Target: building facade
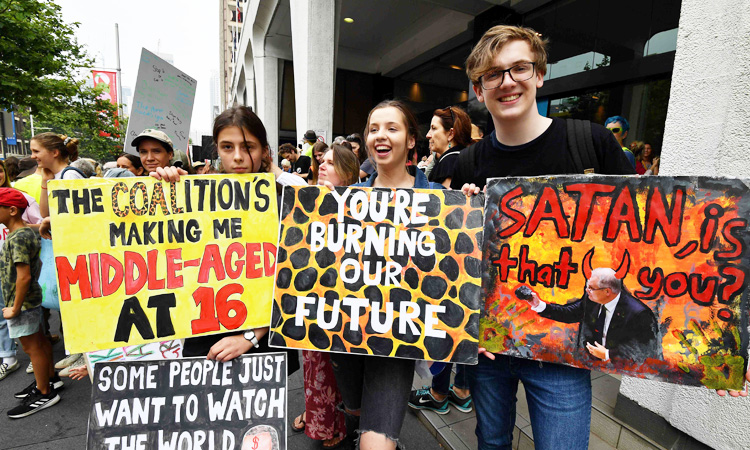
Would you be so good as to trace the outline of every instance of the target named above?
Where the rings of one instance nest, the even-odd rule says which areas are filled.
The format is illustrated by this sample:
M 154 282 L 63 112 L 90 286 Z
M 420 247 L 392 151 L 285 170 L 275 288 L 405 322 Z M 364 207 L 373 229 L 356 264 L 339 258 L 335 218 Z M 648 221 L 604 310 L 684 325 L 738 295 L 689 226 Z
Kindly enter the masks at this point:
M 220 58 L 219 77 L 220 110 L 224 110 L 230 103 L 229 98 L 231 94 L 231 84 L 236 66 L 236 58 L 238 54 L 239 46 L 239 37 L 243 22 L 243 17 L 245 6 L 248 0 L 219 0 L 219 13 L 220 17 L 219 24 L 219 42 L 220 46 L 219 51 Z
M 602 0 L 547 1 L 539 0 L 499 1 L 469 0 L 409 1 L 323 0 L 254 0 L 239 3 L 240 12 L 239 32 L 235 63 L 227 65 L 226 105 L 239 104 L 252 105 L 264 120 L 278 121 L 274 128 L 281 142 L 297 142 L 306 129 L 318 130 L 327 137 L 362 131 L 369 109 L 383 98 L 405 98 L 417 114 L 425 134 L 433 110 L 454 104 L 465 108 L 476 123 L 486 129 L 493 127 L 484 107 L 475 98 L 464 69 L 465 58 L 484 31 L 497 24 L 520 24 L 534 28 L 549 40 L 550 65 L 538 99 L 541 113 L 549 116 L 585 118 L 602 124 L 611 115 L 622 115 L 632 123 L 627 142 L 646 139 L 658 149 L 662 143 L 680 12 L 680 0 L 640 0 L 629 2 L 628 7 Z M 277 98 L 267 98 L 270 85 Z
M 750 151 L 747 127 L 750 48 L 750 0 L 634 0 L 626 3 L 601 0 L 378 0 L 248 0 L 242 4 L 244 22 L 240 24 L 236 54 L 226 82 L 226 106 L 238 104 L 251 106 L 265 123 L 273 150 L 282 142 L 298 143 L 306 130 L 313 129 L 329 142 L 336 136 L 363 131 L 369 110 L 384 98 L 406 99 L 417 114 L 423 136 L 435 109 L 455 105 L 465 108 L 474 122 L 489 133 L 493 125 L 483 104 L 477 101 L 465 72 L 465 59 L 484 31 L 499 23 L 530 26 L 549 40 L 549 63 L 544 85 L 538 92 L 537 104 L 544 116 L 588 119 L 601 124 L 612 115 L 627 117 L 631 128 L 625 143 L 640 140 L 650 143 L 662 156 L 664 175 L 692 174 L 748 176 Z M 658 427 L 674 429 L 715 448 L 750 448 L 750 428 L 742 426 L 750 415 L 750 399 L 722 399 L 707 390 L 625 378 L 620 391 L 621 403 L 636 407 Z M 421 152 L 426 153 L 427 141 L 419 142 Z M 627 407 L 621 414 L 640 414 Z

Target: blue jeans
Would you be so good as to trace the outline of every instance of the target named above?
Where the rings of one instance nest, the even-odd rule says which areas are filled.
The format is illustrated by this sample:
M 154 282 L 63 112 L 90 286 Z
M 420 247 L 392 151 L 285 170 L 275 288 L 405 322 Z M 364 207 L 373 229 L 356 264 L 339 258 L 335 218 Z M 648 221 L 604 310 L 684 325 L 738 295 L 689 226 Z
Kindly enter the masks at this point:
M 439 394 L 445 395 L 449 395 L 451 373 L 453 364 L 448 363 L 442 371 L 433 377 L 432 382 L 432 389 Z M 462 364 L 457 364 L 456 373 L 453 384 L 460 389 L 467 389 L 469 388 L 467 376 L 466 365 Z
M 523 382 L 531 420 L 535 449 L 540 450 L 555 449 L 584 450 L 588 448 L 591 414 L 591 386 L 590 371 L 557 364 L 547 363 L 495 354 L 495 361 L 480 355 L 479 365 L 467 367 L 469 383 L 476 410 L 478 446 L 479 450 L 511 449 L 516 415 L 516 395 L 519 381 Z
M 0 313 L 0 359 L 7 357 L 12 357 L 16 356 L 16 344 L 14 340 L 10 338 L 6 320 Z M 4 298 L 0 290 L 0 309 L 5 306 Z

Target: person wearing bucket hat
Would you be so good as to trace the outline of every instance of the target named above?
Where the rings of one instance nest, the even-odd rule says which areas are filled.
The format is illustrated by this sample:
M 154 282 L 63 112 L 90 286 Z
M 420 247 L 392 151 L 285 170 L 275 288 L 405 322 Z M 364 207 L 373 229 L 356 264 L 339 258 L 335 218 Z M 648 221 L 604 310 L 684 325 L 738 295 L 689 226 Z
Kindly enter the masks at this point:
M 208 174 L 215 173 L 211 164 L 208 164 L 204 161 L 198 161 L 193 163 L 193 167 L 197 175 L 198 174 Z
M 313 154 L 312 153 L 313 151 L 312 146 L 317 142 L 318 138 L 317 133 L 313 130 L 307 130 L 303 136 L 303 141 L 302 146 L 301 155 L 306 156 L 312 158 Z
M 162 168 L 170 166 L 170 161 L 174 156 L 173 143 L 167 134 L 162 131 L 154 129 L 145 129 L 132 141 L 131 145 L 136 148 L 144 168 L 148 172 L 154 172 L 158 168 Z

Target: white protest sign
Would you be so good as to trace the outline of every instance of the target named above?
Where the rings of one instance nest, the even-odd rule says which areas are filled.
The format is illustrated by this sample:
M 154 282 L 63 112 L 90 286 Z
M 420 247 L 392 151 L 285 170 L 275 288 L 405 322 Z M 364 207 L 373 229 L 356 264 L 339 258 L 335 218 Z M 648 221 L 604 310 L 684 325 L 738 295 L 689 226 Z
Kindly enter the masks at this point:
M 150 128 L 160 130 L 166 133 L 172 141 L 174 150 L 187 151 L 191 118 L 197 81 L 149 51 L 143 47 L 140 62 L 136 86 L 131 108 L 125 142 L 125 151 L 136 155 L 136 151 L 132 146 L 132 140 L 145 129 Z

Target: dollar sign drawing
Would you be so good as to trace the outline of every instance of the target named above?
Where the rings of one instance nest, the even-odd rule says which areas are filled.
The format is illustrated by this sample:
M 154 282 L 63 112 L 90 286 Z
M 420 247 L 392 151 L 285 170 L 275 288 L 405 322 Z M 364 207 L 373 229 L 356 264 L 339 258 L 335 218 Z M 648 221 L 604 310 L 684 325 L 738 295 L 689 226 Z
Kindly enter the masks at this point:
M 254 436 L 256 437 L 253 437 L 253 445 L 252 450 L 254 450 L 258 449 L 258 444 L 259 440 L 258 436 Z

